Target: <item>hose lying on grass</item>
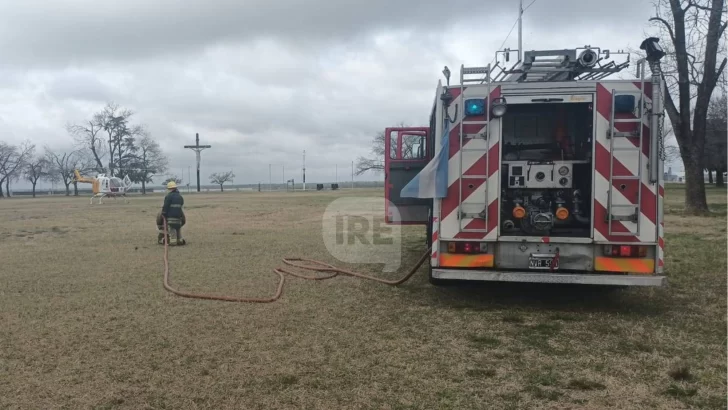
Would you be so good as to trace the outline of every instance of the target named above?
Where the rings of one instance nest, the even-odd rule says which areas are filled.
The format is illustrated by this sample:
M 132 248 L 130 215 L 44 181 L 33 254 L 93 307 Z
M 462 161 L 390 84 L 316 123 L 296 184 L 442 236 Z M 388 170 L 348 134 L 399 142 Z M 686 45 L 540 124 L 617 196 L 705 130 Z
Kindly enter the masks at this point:
M 216 295 L 205 294 L 182 291 L 173 288 L 169 283 L 170 270 L 169 265 L 169 252 L 167 219 L 163 217 L 164 233 L 164 276 L 163 285 L 166 290 L 179 296 L 191 298 L 236 302 L 259 303 L 270 303 L 279 299 L 282 294 L 285 278 L 285 274 L 308 280 L 325 280 L 343 274 L 370 280 L 393 286 L 397 286 L 409 280 L 429 257 L 430 253 L 430 249 L 428 249 L 406 275 L 400 279 L 396 280 L 388 280 L 338 268 L 328 264 L 315 260 L 300 258 L 282 258 L 284 264 L 302 269 L 320 272 L 329 272 L 332 274 L 325 276 L 307 276 L 287 270 L 279 268 L 272 269 L 280 278 L 276 292 L 271 298 L 244 298 Z M 311 265 L 300 264 L 304 262 L 311 264 Z

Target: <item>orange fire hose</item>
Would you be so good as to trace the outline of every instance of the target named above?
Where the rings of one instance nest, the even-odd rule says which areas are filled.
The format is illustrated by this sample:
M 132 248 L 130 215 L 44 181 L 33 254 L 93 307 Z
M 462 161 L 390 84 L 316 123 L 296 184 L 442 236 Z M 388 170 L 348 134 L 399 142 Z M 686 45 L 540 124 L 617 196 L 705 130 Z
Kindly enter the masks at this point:
M 338 268 L 328 264 L 315 260 L 300 258 L 282 258 L 283 263 L 297 268 L 321 272 L 331 272 L 331 274 L 326 276 L 307 276 L 287 270 L 279 268 L 272 269 L 280 278 L 276 292 L 271 298 L 244 298 L 204 294 L 181 291 L 173 288 L 169 283 L 170 270 L 169 267 L 169 257 L 168 230 L 166 217 L 162 217 L 164 229 L 164 278 L 163 285 L 166 290 L 179 296 L 191 298 L 236 302 L 259 303 L 270 303 L 279 299 L 282 294 L 285 278 L 284 273 L 289 275 L 308 280 L 323 280 L 332 278 L 340 274 L 344 274 L 378 282 L 393 286 L 399 285 L 410 279 L 430 256 L 430 248 L 426 251 L 410 271 L 403 278 L 396 280 L 387 280 L 359 273 Z M 306 262 L 319 266 L 308 266 L 298 263 L 293 262 Z

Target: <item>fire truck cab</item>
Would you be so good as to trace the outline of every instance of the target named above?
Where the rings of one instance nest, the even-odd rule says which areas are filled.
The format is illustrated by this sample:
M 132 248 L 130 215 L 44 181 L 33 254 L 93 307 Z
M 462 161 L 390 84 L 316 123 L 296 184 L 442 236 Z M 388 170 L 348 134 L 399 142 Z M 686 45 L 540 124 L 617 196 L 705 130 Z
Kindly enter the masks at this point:
M 637 64 L 637 75 L 630 79 L 605 79 L 629 66 L 629 54 L 587 46 L 583 48 L 524 52 L 524 58 L 509 69 L 499 62 L 493 66 L 460 68 L 460 84 L 450 85 L 450 70 L 445 66 L 446 84 L 438 83 L 428 127 L 385 129 L 385 172 L 386 222 L 392 224 L 426 224 L 431 253 L 430 280 L 434 285 L 446 280 L 500 281 L 633 286 L 665 286 L 663 246 L 663 211 L 662 94 L 665 90 L 659 75 L 659 61 L 641 59 Z M 626 54 L 626 62 L 616 63 L 611 56 Z M 645 79 L 645 67 L 649 63 L 653 77 Z M 511 51 L 507 49 L 501 52 L 506 62 Z

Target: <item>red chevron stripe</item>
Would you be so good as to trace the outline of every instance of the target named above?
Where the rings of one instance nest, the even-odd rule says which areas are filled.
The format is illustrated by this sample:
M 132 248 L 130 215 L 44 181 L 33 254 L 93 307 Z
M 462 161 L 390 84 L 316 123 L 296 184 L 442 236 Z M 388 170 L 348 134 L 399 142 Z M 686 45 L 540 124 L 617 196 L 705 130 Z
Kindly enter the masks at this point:
M 446 87 L 449 91 L 453 98 L 453 103 L 460 95 L 461 91 L 460 87 L 456 86 L 454 87 Z M 463 90 L 463 91 L 467 90 L 467 88 L 466 86 Z
M 489 176 L 493 175 L 499 168 L 500 148 L 499 150 L 500 143 L 496 143 L 496 145 L 492 146 L 488 154 L 488 160 L 489 172 L 486 174 Z M 463 173 L 463 175 L 486 175 L 485 171 L 486 163 L 486 159 L 484 153 L 476 162 L 473 166 Z
M 597 112 L 607 121 L 609 121 L 611 114 L 611 91 L 606 88 L 601 84 L 597 83 Z M 643 123 L 643 137 L 642 150 L 643 154 L 649 157 L 649 127 Z M 637 123 L 615 123 L 615 129 L 620 132 L 636 131 L 639 124 Z M 637 117 L 632 113 L 619 113 L 615 115 L 615 119 L 634 119 Z M 625 138 L 632 143 L 635 147 L 639 147 L 639 139 L 636 137 Z
M 458 179 L 448 188 L 447 195 L 442 202 L 442 215 L 444 221 L 447 217 L 458 209 L 459 202 L 459 188 L 461 179 Z M 463 184 L 462 200 L 464 201 L 485 182 L 485 178 L 476 178 L 472 179 L 468 179 L 468 184 Z M 468 187 L 472 184 L 472 188 Z
M 459 132 L 460 123 L 459 121 L 453 124 L 449 134 L 449 158 L 453 158 L 458 153 L 460 149 Z M 463 134 L 474 134 L 478 133 L 486 126 L 482 124 L 463 124 Z M 491 100 L 500 97 L 500 87 L 497 87 L 490 92 Z M 466 121 L 484 121 L 486 120 L 485 116 L 479 116 L 475 117 L 469 117 Z M 457 93 L 453 92 L 454 100 L 460 95 L 460 91 L 458 87 Z M 458 107 L 458 116 L 462 117 L 463 107 Z M 470 140 L 463 140 L 463 147 L 465 147 Z
M 461 232 L 456 234 L 455 238 L 462 239 L 482 239 L 490 232 L 496 229 L 498 220 L 498 205 L 499 201 L 497 198 L 488 205 L 488 225 L 487 232 Z M 466 225 L 463 229 L 485 229 L 485 219 L 474 219 Z
M 642 214 L 648 218 L 653 224 L 657 224 L 657 199 L 656 195 L 652 192 L 650 188 L 644 184 L 640 184 L 642 192 L 641 193 L 641 210 Z
M 605 237 L 607 241 L 636 242 L 640 242 L 638 238 L 633 235 L 617 236 L 612 236 L 608 235 L 609 230 L 606 221 L 605 223 L 607 214 L 606 209 L 601 203 L 595 200 L 594 203 L 594 226 L 597 231 Z M 612 231 L 618 233 L 624 233 L 631 232 L 619 221 L 615 221 L 613 227 Z
M 645 90 L 644 90 L 646 97 L 651 99 L 652 98 L 652 94 L 653 84 L 650 82 L 645 82 Z M 633 82 L 633 83 L 637 89 L 641 89 L 640 84 L 640 82 Z
M 448 187 L 447 196 L 442 201 L 442 211 L 441 213 L 443 221 L 447 217 L 458 208 L 458 191 L 460 182 L 462 178 L 458 178 Z M 464 201 L 485 182 L 485 178 L 468 179 L 468 184 L 463 184 L 463 191 L 462 200 Z M 489 151 L 490 159 L 490 171 L 487 177 L 491 177 L 499 168 L 499 149 L 500 143 L 496 143 Z M 465 175 L 483 175 L 483 173 L 477 174 L 474 171 L 478 166 L 481 172 L 485 169 L 484 164 L 478 165 L 484 162 L 484 157 L 481 157 L 474 165 L 463 173 Z M 471 188 L 467 187 L 470 183 L 474 186 Z
M 482 240 L 487 234 L 488 233 L 478 232 L 460 232 L 455 235 L 455 239 L 463 239 L 478 240 Z M 469 224 L 465 227 L 468 229 L 482 229 L 482 226 L 481 228 L 471 227 Z
M 458 154 L 460 149 L 459 132 L 459 124 L 455 124 L 450 131 L 448 143 L 449 143 L 449 159 L 451 159 Z M 480 124 L 463 124 L 463 134 L 477 134 L 483 129 L 484 125 Z M 463 139 L 463 147 L 466 147 L 471 140 L 469 139 Z
M 647 217 L 652 223 L 656 223 L 656 196 L 652 190 L 639 181 L 633 180 L 613 180 L 613 188 L 623 194 L 627 200 L 636 205 L 638 197 L 637 192 L 638 186 L 640 186 L 642 197 L 641 213 Z M 610 161 L 614 161 L 613 168 L 613 175 L 618 176 L 633 176 L 629 170 L 616 158 L 611 157 L 608 150 L 601 144 L 597 142 L 595 150 L 595 163 L 596 171 L 608 180 L 609 178 L 609 167 Z

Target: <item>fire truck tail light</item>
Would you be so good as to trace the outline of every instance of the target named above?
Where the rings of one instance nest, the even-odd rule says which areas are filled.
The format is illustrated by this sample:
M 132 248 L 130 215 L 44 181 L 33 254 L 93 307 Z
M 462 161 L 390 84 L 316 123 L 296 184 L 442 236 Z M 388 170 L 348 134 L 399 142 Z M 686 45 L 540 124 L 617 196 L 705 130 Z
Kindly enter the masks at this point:
M 447 253 L 461 253 L 470 254 L 487 253 L 488 249 L 488 244 L 479 242 L 447 242 Z
M 620 245 L 604 245 L 604 256 L 621 257 L 647 257 L 647 246 Z

